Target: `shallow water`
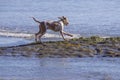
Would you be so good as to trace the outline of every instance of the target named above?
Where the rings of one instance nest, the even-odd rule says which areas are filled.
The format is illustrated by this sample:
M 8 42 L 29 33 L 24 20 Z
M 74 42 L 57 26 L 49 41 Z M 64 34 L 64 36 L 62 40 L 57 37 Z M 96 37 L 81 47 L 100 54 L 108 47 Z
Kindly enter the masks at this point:
M 20 38 L 8 37 L 1 37 L 0 40 L 0 47 L 4 47 L 13 46 L 25 44 L 33 42 L 32 40 Z
M 15 79 L 19 80 L 24 79 L 44 80 L 120 80 L 120 75 L 119 77 L 120 71 L 120 59 L 118 58 L 38 58 L 20 57 L 16 57 L 4 56 L 0 56 L 0 79 Z

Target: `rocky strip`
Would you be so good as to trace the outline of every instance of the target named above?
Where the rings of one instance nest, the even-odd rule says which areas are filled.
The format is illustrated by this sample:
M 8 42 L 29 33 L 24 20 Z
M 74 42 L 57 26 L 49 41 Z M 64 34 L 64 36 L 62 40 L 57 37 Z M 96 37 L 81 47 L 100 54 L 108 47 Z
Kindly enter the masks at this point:
M 39 43 L 32 43 L 24 45 L 15 46 L 7 47 L 0 47 L 0 56 L 17 56 L 34 57 L 32 56 L 41 58 L 43 57 L 58 58 L 58 57 L 62 58 L 71 57 L 92 57 L 96 56 L 101 57 L 120 57 L 120 37 L 103 38 L 102 38 L 98 36 L 90 36 L 92 37 L 84 38 L 85 37 L 75 38 L 68 41 L 58 41 Z

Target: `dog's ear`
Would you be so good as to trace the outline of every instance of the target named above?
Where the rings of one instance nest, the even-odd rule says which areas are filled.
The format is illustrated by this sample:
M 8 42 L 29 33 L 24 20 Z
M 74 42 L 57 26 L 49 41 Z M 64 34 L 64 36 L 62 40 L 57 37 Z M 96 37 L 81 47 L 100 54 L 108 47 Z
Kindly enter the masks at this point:
M 64 16 L 61 17 L 64 19 L 66 19 L 66 17 Z
M 63 19 L 67 17 L 63 16 L 62 16 Z
M 62 17 L 58 17 L 58 19 L 62 19 Z

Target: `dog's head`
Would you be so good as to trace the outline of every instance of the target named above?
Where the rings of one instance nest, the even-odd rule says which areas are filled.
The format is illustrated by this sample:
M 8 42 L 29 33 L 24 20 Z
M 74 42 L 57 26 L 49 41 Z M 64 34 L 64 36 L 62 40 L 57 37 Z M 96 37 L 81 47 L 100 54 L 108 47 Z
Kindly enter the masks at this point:
M 64 16 L 60 17 L 58 17 L 64 24 L 65 25 L 67 26 L 69 23 L 68 19 Z

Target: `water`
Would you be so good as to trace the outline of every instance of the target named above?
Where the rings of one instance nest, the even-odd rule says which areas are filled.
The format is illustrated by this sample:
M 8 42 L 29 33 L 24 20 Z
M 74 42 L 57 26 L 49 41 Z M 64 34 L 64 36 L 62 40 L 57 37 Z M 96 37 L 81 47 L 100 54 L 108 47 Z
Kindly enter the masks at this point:
M 37 25 L 30 17 L 34 16 L 35 17 L 42 21 L 43 20 L 57 20 L 57 17 L 60 16 L 66 16 L 69 18 L 70 22 L 69 28 L 67 27 L 66 26 L 66 30 L 72 33 L 84 35 L 89 35 L 93 34 L 97 35 L 98 34 L 102 35 L 115 36 L 119 36 L 120 34 L 120 27 L 119 29 L 120 23 L 120 14 L 119 16 L 120 10 L 120 1 L 118 0 L 59 0 L 61 1 L 55 0 L 50 0 L 52 1 L 44 0 L 21 0 L 1 0 L 0 3 L 0 29 L 1 31 L 4 30 L 11 32 L 33 33 L 35 33 L 36 32 L 38 28 Z
M 84 58 L 40 58 L 42 59 L 35 58 L 17 57 L 1 56 L 0 59 L 0 79 L 11 80 L 9 79 L 26 80 L 32 80 L 30 79 L 37 80 L 120 80 L 120 75 L 119 77 L 120 71 L 120 65 L 119 58 Z
M 36 33 L 38 30 L 38 24 L 35 23 L 30 17 L 34 16 L 35 17 L 41 21 L 46 20 L 58 20 L 57 17 L 62 16 L 64 16 L 63 15 L 68 17 L 70 22 L 69 27 L 65 27 L 65 31 L 72 33 L 75 35 L 80 36 L 89 36 L 93 35 L 106 36 L 120 36 L 120 22 L 120 14 L 119 16 L 120 10 L 120 1 L 118 0 L 59 0 L 61 1 L 55 0 L 12 0 L 0 0 L 0 36 L 2 36 L 7 37 L 7 36 L 23 38 L 25 37 L 29 38 L 29 37 L 33 39 L 35 37 L 32 37 L 34 33 Z M 44 36 L 46 37 L 50 37 L 48 36 L 52 35 L 52 37 L 56 37 L 56 33 L 51 31 L 48 31 L 48 33 L 49 35 Z M 57 37 L 61 38 L 58 34 Z
M 57 17 L 62 16 L 67 16 L 69 19 L 70 23 L 68 27 L 65 27 L 65 31 L 72 33 L 78 37 L 79 36 L 89 36 L 93 35 L 108 36 L 120 36 L 120 22 L 120 14 L 119 16 L 120 10 L 120 0 L 0 0 L 0 46 L 9 46 L 14 45 L 25 44 L 34 41 L 34 36 L 33 36 L 38 30 L 38 24 L 35 23 L 30 17 L 34 16 L 35 17 L 41 21 L 44 20 L 58 20 Z M 119 58 L 98 58 L 100 59 L 92 58 L 82 58 L 78 59 L 64 58 L 53 58 L 55 59 L 47 58 L 38 59 L 36 58 L 14 57 L 0 56 L 0 79 L 10 80 L 15 79 L 20 80 L 24 79 L 24 80 L 28 79 L 43 80 L 93 80 L 120 80 L 119 73 L 120 75 L 120 62 Z M 53 40 L 57 38 L 61 38 L 58 33 L 53 32 L 51 31 L 46 32 L 49 33 L 44 37 L 48 40 L 53 37 Z

